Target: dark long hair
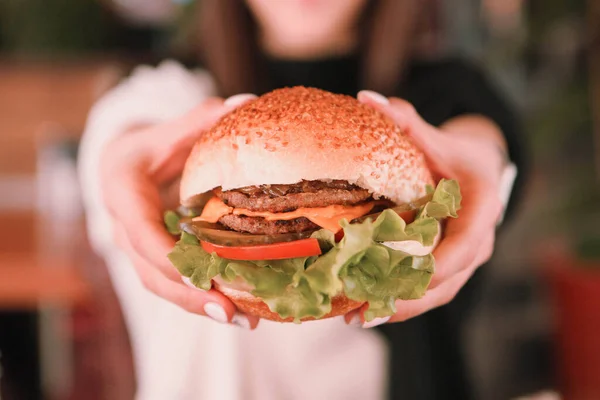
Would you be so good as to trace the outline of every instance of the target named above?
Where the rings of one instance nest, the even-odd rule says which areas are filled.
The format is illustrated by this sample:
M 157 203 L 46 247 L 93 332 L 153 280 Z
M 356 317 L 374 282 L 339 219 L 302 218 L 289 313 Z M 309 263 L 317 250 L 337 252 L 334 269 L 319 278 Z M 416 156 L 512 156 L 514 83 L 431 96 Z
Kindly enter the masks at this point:
M 257 24 L 243 0 L 202 0 L 198 9 L 199 17 L 199 53 L 204 64 L 212 73 L 215 78 L 221 95 L 228 96 L 239 93 L 262 93 L 266 77 L 262 75 L 261 61 L 257 38 Z M 397 88 L 402 79 L 405 65 L 415 51 L 415 44 L 420 43 L 417 33 L 431 30 L 431 24 L 424 23 L 424 0 L 370 0 L 365 11 L 357 22 L 360 36 L 359 52 L 361 59 L 361 88 L 374 90 L 389 95 Z

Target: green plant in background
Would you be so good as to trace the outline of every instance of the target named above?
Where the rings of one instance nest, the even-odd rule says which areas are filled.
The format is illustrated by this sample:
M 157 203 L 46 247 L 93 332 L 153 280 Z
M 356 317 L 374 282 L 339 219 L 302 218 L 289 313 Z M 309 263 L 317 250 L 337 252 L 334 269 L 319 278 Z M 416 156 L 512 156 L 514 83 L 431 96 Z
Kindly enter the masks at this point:
M 98 0 L 1 0 L 0 5 L 0 44 L 3 51 L 13 54 L 35 56 L 62 55 L 100 50 L 106 43 L 111 34 L 111 25 L 108 14 Z
M 532 2 L 530 30 L 531 69 L 540 76 L 543 84 L 533 88 L 541 93 L 529 93 L 535 99 L 527 123 L 535 159 L 537 173 L 543 176 L 545 194 L 541 196 L 535 219 L 538 231 L 536 236 L 553 236 L 560 235 L 571 242 L 571 249 L 576 257 L 587 260 L 600 260 L 600 183 L 594 168 L 594 158 L 600 155 L 594 154 L 592 113 L 597 111 L 591 107 L 590 80 L 585 51 L 586 39 L 581 28 L 585 21 L 586 2 L 581 0 L 570 2 L 553 0 Z M 600 266 L 599 262 L 590 264 Z
M 198 20 L 197 9 L 198 2 L 194 0 L 178 0 L 179 7 L 174 18 L 174 23 L 168 29 L 167 35 L 170 49 L 172 53 L 184 59 L 195 58 L 195 54 L 197 50 L 192 44 L 196 42 L 195 37 L 198 34 L 197 29 Z
M 594 169 L 593 132 L 587 83 L 579 79 L 567 83 L 560 91 L 560 95 L 540 109 L 538 114 L 529 121 L 529 130 L 532 134 L 532 144 L 536 154 L 538 169 L 544 174 L 545 190 L 544 200 L 536 211 L 538 224 L 539 234 L 543 236 L 553 236 L 560 235 L 571 242 L 571 248 L 577 258 L 600 260 L 600 185 Z
M 576 254 L 578 254 L 582 260 L 591 261 L 600 260 L 600 234 L 595 232 L 595 236 L 593 235 L 582 237 L 576 244 Z M 590 265 L 596 265 L 594 264 L 587 264 Z

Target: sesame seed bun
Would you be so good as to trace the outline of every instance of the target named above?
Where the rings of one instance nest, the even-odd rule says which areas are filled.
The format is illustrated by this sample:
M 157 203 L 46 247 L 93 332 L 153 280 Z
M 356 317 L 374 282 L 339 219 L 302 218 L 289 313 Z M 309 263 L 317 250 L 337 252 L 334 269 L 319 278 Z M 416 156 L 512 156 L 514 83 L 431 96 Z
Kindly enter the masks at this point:
M 296 87 L 276 90 L 244 104 L 225 116 L 199 139 L 186 163 L 181 182 L 181 204 L 186 205 L 197 203 L 197 197 L 219 187 L 224 191 L 243 187 L 270 184 L 294 184 L 302 181 L 343 180 L 368 190 L 375 198 L 384 197 L 400 204 L 416 200 L 426 194 L 425 186 L 434 183 L 423 154 L 403 132 L 388 118 L 379 112 L 349 96 L 338 95 L 312 88 Z M 292 318 L 282 318 L 260 299 L 252 295 L 249 288 L 238 283 L 231 285 L 216 277 L 213 281 L 215 288 L 229 298 L 241 312 L 274 321 L 291 322 Z M 332 309 L 324 318 L 343 315 L 360 307 L 363 303 L 351 300 L 341 293 L 332 298 Z M 386 242 L 391 248 L 396 242 Z
M 225 116 L 199 139 L 186 163 L 181 183 L 180 195 L 182 204 L 189 204 L 190 199 L 218 187 L 225 191 L 242 187 L 266 184 L 293 184 L 305 180 L 344 180 L 368 190 L 376 197 L 383 196 L 397 203 L 405 203 L 425 195 L 425 185 L 434 183 L 423 154 L 403 132 L 386 116 L 351 97 L 334 94 L 313 88 L 295 87 L 276 90 L 246 103 Z

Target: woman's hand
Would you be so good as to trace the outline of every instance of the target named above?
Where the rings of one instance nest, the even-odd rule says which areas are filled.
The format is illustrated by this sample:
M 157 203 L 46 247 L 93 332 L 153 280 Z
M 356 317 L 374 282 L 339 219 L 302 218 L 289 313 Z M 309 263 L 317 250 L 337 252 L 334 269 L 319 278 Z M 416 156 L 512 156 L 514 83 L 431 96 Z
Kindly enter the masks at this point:
M 111 215 L 115 241 L 125 252 L 131 260 L 142 283 L 148 290 L 190 312 L 208 316 L 220 322 L 229 322 L 255 329 L 259 319 L 237 313 L 234 305 L 223 295 L 215 290 L 205 292 L 183 283 L 181 276 L 167 258 L 176 241 L 165 229 L 162 217 L 168 201 L 164 193 L 175 193 L 169 186 L 177 188 L 177 180 L 194 143 L 202 132 L 210 128 L 220 117 L 254 96 L 250 95 L 237 95 L 225 101 L 215 98 L 209 99 L 187 114 L 176 120 L 154 126 L 138 127 L 120 136 L 109 144 L 103 152 L 101 163 L 101 179 L 104 201 Z M 178 196 L 175 196 L 173 207 L 179 205 Z
M 433 173 L 438 177 L 455 179 L 459 182 L 463 199 L 459 217 L 447 221 L 443 238 L 433 253 L 436 260 L 436 269 L 430 286 L 424 297 L 418 300 L 396 301 L 397 313 L 391 317 L 376 319 L 362 326 L 371 327 L 387 322 L 403 321 L 450 302 L 478 267 L 490 259 L 494 250 L 495 229 L 503 209 L 499 193 L 500 180 L 505 162 L 505 143 L 500 131 L 493 122 L 483 117 L 475 116 L 462 116 L 449 121 L 438 129 L 423 120 L 408 102 L 394 98 L 388 99 L 376 93 L 364 91 L 358 95 L 359 101 L 369 105 L 389 116 L 424 152 Z M 361 324 L 363 311 L 348 313 L 345 318 L 348 323 Z

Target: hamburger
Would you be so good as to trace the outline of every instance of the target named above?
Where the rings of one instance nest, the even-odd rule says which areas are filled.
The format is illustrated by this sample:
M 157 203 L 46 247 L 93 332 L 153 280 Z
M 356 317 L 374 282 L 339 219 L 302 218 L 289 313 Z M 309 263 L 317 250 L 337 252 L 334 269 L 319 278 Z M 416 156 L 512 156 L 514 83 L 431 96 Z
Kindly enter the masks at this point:
M 394 314 L 396 299 L 416 299 L 424 295 L 434 270 L 434 259 L 431 253 L 440 236 L 442 219 L 457 216 L 461 198 L 457 182 L 450 180 L 435 180 L 421 151 L 388 117 L 348 96 L 339 95 L 312 88 L 295 87 L 276 90 L 246 103 L 223 117 L 198 139 L 186 163 L 181 180 L 179 210 L 166 212 L 165 221 L 170 233 L 182 236 L 168 257 L 188 283 L 205 290 L 214 287 L 230 298 L 240 311 L 266 319 L 285 322 L 299 322 L 342 315 L 366 304 L 365 320 Z

